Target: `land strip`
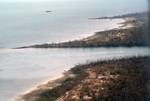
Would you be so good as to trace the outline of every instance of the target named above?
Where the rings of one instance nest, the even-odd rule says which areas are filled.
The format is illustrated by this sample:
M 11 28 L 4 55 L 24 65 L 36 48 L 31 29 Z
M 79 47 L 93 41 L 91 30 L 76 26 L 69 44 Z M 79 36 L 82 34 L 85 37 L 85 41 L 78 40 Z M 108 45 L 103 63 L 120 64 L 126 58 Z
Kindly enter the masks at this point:
M 147 101 L 150 97 L 150 91 L 149 93 L 150 88 L 149 85 L 150 81 L 149 66 L 149 57 L 131 57 L 133 58 L 128 58 L 108 60 L 102 61 L 91 62 L 87 64 L 79 64 L 67 72 L 72 73 L 77 76 L 71 76 L 62 80 L 61 79 L 61 84 L 58 85 L 51 89 L 45 89 L 40 88 L 41 90 L 38 89 L 23 96 L 23 99 L 26 101 L 78 101 L 107 101 L 105 100 L 112 101 L 136 101 Z M 49 88 L 52 86 L 53 85 L 49 85 Z
M 119 23 L 123 25 L 116 29 L 115 29 L 98 32 L 97 32 L 93 35 L 89 37 L 78 40 L 70 41 L 69 42 L 55 43 L 47 44 L 49 43 L 43 44 L 39 44 L 30 46 L 20 47 L 18 48 L 78 48 L 83 47 L 81 48 L 92 47 L 115 47 L 122 46 L 126 47 L 139 46 L 148 46 L 149 39 L 149 35 L 148 33 L 149 29 L 148 22 L 148 12 L 143 12 L 145 13 L 135 13 L 118 16 L 110 17 L 90 18 L 92 19 L 89 20 L 93 20 L 110 19 L 116 19 L 121 18 L 125 20 L 125 22 L 121 23 Z

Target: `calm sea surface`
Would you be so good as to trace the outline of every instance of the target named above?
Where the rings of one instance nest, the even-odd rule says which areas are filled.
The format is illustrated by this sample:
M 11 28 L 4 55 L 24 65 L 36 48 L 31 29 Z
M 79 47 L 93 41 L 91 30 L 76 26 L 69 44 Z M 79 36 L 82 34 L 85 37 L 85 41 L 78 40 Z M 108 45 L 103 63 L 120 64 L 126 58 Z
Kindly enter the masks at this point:
M 117 48 L 94 48 L 64 49 L 19 49 L 21 50 L 13 49 L 9 49 L 15 47 L 27 45 L 46 43 L 67 41 L 71 40 L 78 39 L 94 34 L 94 32 L 115 28 L 119 26 L 117 23 L 124 21 L 122 19 L 108 20 L 89 20 L 88 18 L 104 16 L 111 16 L 137 12 L 147 11 L 148 6 L 146 0 L 0 0 L 0 101 L 11 101 L 19 95 L 38 85 L 42 82 L 62 76 L 62 72 L 71 68 L 76 64 L 80 63 L 84 63 L 89 60 L 93 61 L 99 59 L 108 59 L 124 57 L 129 56 L 127 57 L 142 55 L 149 55 L 149 48 L 143 47 L 139 47 L 125 48 L 121 47 Z M 53 11 L 49 13 L 46 13 L 47 10 Z

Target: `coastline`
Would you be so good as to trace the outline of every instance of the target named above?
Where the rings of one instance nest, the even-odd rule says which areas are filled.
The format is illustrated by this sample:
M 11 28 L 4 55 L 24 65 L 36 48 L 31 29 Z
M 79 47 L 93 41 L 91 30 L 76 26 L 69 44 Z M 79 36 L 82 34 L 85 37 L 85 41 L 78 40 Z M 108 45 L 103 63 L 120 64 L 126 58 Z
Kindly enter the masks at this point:
M 75 77 L 75 74 L 74 74 L 69 71 L 65 71 L 65 72 L 61 74 L 63 75 L 50 79 L 49 79 L 45 81 L 40 84 L 35 88 L 32 88 L 28 90 L 25 92 L 24 92 L 17 97 L 19 98 L 15 98 L 14 101 L 30 101 L 29 98 L 33 96 L 34 96 L 34 94 L 37 95 L 35 94 L 40 94 L 44 91 L 52 89 L 60 85 L 61 85 L 61 84 L 64 80 L 68 78 L 72 78 Z M 34 98 L 35 97 L 33 97 L 32 101 Z
M 36 88 L 32 88 L 22 93 L 21 92 L 21 96 L 20 94 L 17 99 L 16 97 L 14 101 L 29 101 L 24 99 L 28 99 L 27 95 L 28 97 L 31 93 L 33 95 L 34 92 L 36 92 L 36 94 L 39 93 L 41 93 L 42 90 L 54 89 L 53 88 L 58 86 L 61 85 L 61 84 L 66 78 L 75 77 L 75 74 L 71 73 L 70 74 L 70 70 L 64 73 L 62 73 L 62 76 L 59 76 L 55 78 L 46 80 L 45 82 L 41 82 L 41 84 L 39 84 Z M 117 29 L 121 27 L 123 25 L 121 24 L 127 21 L 125 19 L 121 19 L 122 21 L 118 23 L 117 22 L 117 27 L 112 29 Z
M 39 90 L 44 89 L 42 90 L 53 89 L 55 87 L 59 86 L 61 83 L 63 81 L 67 78 L 71 77 L 75 77 L 75 74 L 70 73 L 70 70 L 64 73 L 62 73 L 62 75 L 55 78 L 46 80 L 45 82 L 41 82 L 41 84 L 39 84 L 36 88 L 32 88 L 24 92 L 17 96 L 19 97 L 14 99 L 16 100 L 13 101 L 25 101 L 27 100 L 23 100 L 27 98 L 24 97 L 27 96 L 31 93 L 37 92 L 41 93 L 40 92 Z M 115 28 L 112 29 L 117 29 L 121 27 L 122 26 L 125 21 L 126 23 L 126 20 L 125 19 L 121 19 L 122 21 L 118 23 L 116 22 L 117 23 L 117 27 Z M 92 36 L 94 35 L 90 35 L 89 37 Z
M 41 82 L 35 86 L 30 88 L 26 89 L 26 91 L 22 92 L 16 97 L 11 100 L 13 101 L 24 101 L 23 96 L 27 94 L 33 92 L 31 91 L 40 90 L 38 89 L 42 88 L 42 84 L 43 86 L 50 82 L 52 82 L 58 79 L 63 77 L 65 75 L 60 74 L 62 75 L 58 75 L 57 77 L 54 77 L 50 79 L 46 79 L 46 80 Z M 45 86 L 45 88 L 46 88 L 46 87 Z
M 34 99 L 39 99 L 39 96 L 36 95 L 38 95 L 45 91 L 50 90 L 61 85 L 63 81 L 64 81 L 68 78 L 74 78 L 75 76 L 75 74 L 73 74 L 69 71 L 71 70 L 67 71 L 66 73 L 63 74 L 65 75 L 54 80 L 47 80 L 49 81 L 45 84 L 39 85 L 37 88 L 37 89 L 27 92 L 29 93 L 24 94 L 21 96 L 20 97 L 22 98 L 16 99 L 14 100 L 16 101 L 31 101 L 29 100 L 30 98 L 34 101 Z M 119 29 L 123 30 L 121 29 L 126 30 L 127 28 L 127 30 L 131 28 L 134 28 L 135 26 L 135 25 L 131 23 L 127 23 L 131 21 L 131 20 L 135 20 L 133 18 L 129 19 L 131 18 L 121 18 L 125 21 L 117 24 L 120 25 L 119 27 L 111 30 L 111 31 L 114 30 L 121 30 Z M 44 46 L 44 47 L 42 46 L 44 45 L 35 45 L 27 47 L 22 47 L 20 48 L 70 48 L 70 46 L 68 47 L 60 46 L 60 47 L 58 46 L 54 47 L 56 46 L 52 47 L 54 46 L 50 47 L 52 46 L 48 47 L 45 47 L 45 43 Z M 94 35 L 83 39 L 78 40 L 80 41 L 78 42 L 83 41 L 95 40 L 98 37 L 96 36 L 97 34 Z M 53 44 L 56 45 L 61 45 L 64 43 L 59 43 L 57 44 Z M 80 48 L 78 47 L 74 47 L 73 45 L 73 48 Z M 108 32 L 106 31 L 101 31 L 104 32 Z M 100 33 L 102 32 L 97 32 Z M 107 45 L 106 47 L 108 47 Z M 61 97 L 60 99 L 62 99 Z
M 127 80 L 123 78 L 125 74 L 123 73 L 130 73 L 132 70 L 131 77 L 132 78 L 137 79 L 140 77 L 140 79 L 147 79 L 140 76 L 135 72 L 138 72 L 143 73 L 139 75 L 143 75 L 144 71 L 145 72 L 149 62 L 148 57 L 144 57 L 140 56 L 141 57 L 134 57 L 118 59 L 106 60 L 100 61 L 90 62 L 87 64 L 80 64 L 72 68 L 68 71 L 64 73 L 64 76 L 59 78 L 55 80 L 50 81 L 47 83 L 43 85 L 41 85 L 35 90 L 21 96 L 23 98 L 14 101 L 36 101 L 34 100 L 40 101 L 43 99 L 42 101 L 46 101 L 44 99 L 48 97 L 42 95 L 47 94 L 49 94 L 46 96 L 51 96 L 51 94 L 50 93 L 54 92 L 55 97 L 53 100 L 55 99 L 57 101 L 64 101 L 69 100 L 67 101 L 74 100 L 79 100 L 79 96 L 78 93 L 82 93 L 80 89 L 85 89 L 86 86 L 90 84 L 92 86 L 88 86 L 90 90 L 87 91 L 89 91 L 93 90 L 98 86 L 102 87 L 102 92 L 105 90 L 103 89 L 108 90 L 104 87 L 108 87 L 106 86 L 108 85 L 114 86 L 110 84 L 109 84 L 110 82 L 114 83 L 116 83 L 111 81 L 113 80 L 117 80 L 121 79 L 122 80 Z M 84 96 L 82 96 L 82 99 L 93 99 L 93 97 L 91 94 L 89 95 L 84 94 Z M 134 72 L 131 67 L 132 67 L 133 64 L 135 67 L 135 69 L 138 65 L 140 69 L 138 69 Z M 57 91 L 56 93 L 53 91 L 57 90 L 56 91 L 58 90 L 58 92 L 64 90 L 65 93 L 59 94 L 57 95 Z M 143 89 L 146 90 L 142 87 L 145 87 L 145 82 L 144 85 L 140 86 L 141 88 L 138 87 L 138 89 Z M 136 94 L 136 92 L 143 93 L 143 91 L 139 90 L 134 93 Z M 67 90 L 62 88 L 67 86 L 69 87 Z M 137 75 L 137 78 L 134 78 L 134 75 Z M 130 83 L 131 82 L 135 82 L 131 79 Z M 107 85 L 103 87 L 102 84 L 103 84 Z M 100 80 L 100 82 L 97 82 L 97 80 Z M 136 90 L 138 90 L 136 89 L 132 91 L 134 92 Z M 68 84 L 71 85 L 73 86 L 68 86 Z M 144 67 L 143 66 L 142 68 L 143 64 L 145 64 Z M 123 67 L 127 67 L 127 69 L 125 68 Z M 126 75 L 127 77 L 128 79 L 128 75 Z M 127 84 L 129 83 L 125 81 Z M 98 91 L 99 93 L 99 89 L 97 89 Z M 142 97 L 139 99 L 143 99 Z M 147 98 L 149 97 L 147 96 L 146 96 Z M 116 84 L 113 85 L 115 86 Z M 129 85 L 132 86 L 134 85 Z M 51 91 L 53 92 L 49 92 L 50 91 Z
M 94 20 L 109 19 L 109 20 L 116 19 L 121 19 L 125 21 L 123 22 L 117 23 L 119 24 L 117 25 L 122 24 L 116 28 L 108 30 L 101 31 L 95 32 L 95 34 L 88 37 L 71 41 L 66 42 L 52 43 L 39 44 L 28 46 L 21 47 L 17 47 L 16 49 L 27 48 L 79 48 L 96 47 L 120 47 L 118 46 L 126 47 L 143 46 L 149 46 L 148 42 L 149 42 L 147 31 L 149 27 L 148 26 L 148 18 L 147 14 L 150 12 L 145 12 L 141 13 L 137 13 L 127 14 L 120 16 L 108 17 L 94 18 L 90 20 Z
M 109 22 L 113 24 L 112 27 L 103 29 L 102 30 L 96 29 L 98 30 L 91 31 L 87 33 L 85 33 L 84 37 L 82 34 L 82 36 L 71 39 L 66 39 L 62 41 L 50 42 L 46 42 L 43 44 L 44 43 L 39 43 L 34 45 L 30 45 L 22 46 L 12 47 L 12 49 L 17 49 L 32 48 L 48 48 L 46 47 L 42 47 L 43 45 L 48 44 L 50 45 L 55 44 L 59 44 L 71 42 L 78 41 L 80 41 L 87 38 L 87 37 L 91 37 L 95 35 L 95 33 L 100 32 L 106 31 L 109 30 L 117 29 L 122 27 L 123 23 L 127 22 L 126 21 L 125 19 L 119 18 L 118 19 L 114 19 L 113 18 L 114 22 Z M 67 48 L 65 47 L 47 47 L 50 48 Z M 71 48 L 79 48 L 77 47 L 68 47 Z M 40 47 L 33 47 L 38 45 L 38 46 L 42 46 Z M 107 20 L 109 19 L 105 19 L 103 20 Z M 116 20 L 118 21 L 115 21 Z
M 51 78 L 49 79 L 48 77 L 47 80 L 45 79 L 44 82 L 41 83 L 40 81 L 38 84 L 33 87 L 34 89 L 25 89 L 25 92 L 27 90 L 27 92 L 24 93 L 24 92 L 23 93 L 22 92 L 20 94 L 26 94 L 29 93 L 30 91 L 35 90 L 36 87 L 39 85 L 48 83 L 48 81 L 51 81 Z M 106 51 L 100 48 L 100 50 L 96 52 L 100 52 L 101 53 L 101 51 Z M 137 50 L 131 50 L 129 52 L 131 52 L 131 53 Z M 113 52 L 116 54 L 117 53 L 120 54 L 120 53 L 118 53 L 119 51 L 118 52 Z M 104 60 L 109 58 L 104 58 Z M 70 66 L 70 69 L 71 67 L 75 66 L 73 65 L 73 66 Z M 104 57 L 101 54 L 100 56 Z M 69 69 L 65 69 L 65 70 L 69 70 Z M 114 51 L 117 51 L 116 49 Z M 120 49 L 120 50 L 123 50 L 123 49 Z M 118 58 L 116 57 L 117 60 L 119 57 Z M 96 61 L 97 59 L 94 59 Z M 80 62 L 80 63 L 83 63 L 83 62 Z M 145 51 L 144 53 L 146 53 Z M 94 55 L 95 57 L 96 55 Z M 133 55 L 134 57 L 135 55 Z M 121 57 L 123 57 L 122 55 Z M 86 58 L 85 56 L 84 58 Z M 63 73 L 64 71 L 62 71 Z M 47 81 L 45 82 L 45 80 Z M 126 55 L 125 55 L 126 58 Z M 101 58 L 101 57 L 98 57 Z M 86 60 L 85 63 L 86 63 Z M 112 51 L 110 53 L 112 52 Z M 141 54 L 139 53 L 139 54 Z M 18 94 L 18 95 L 20 95 Z M 130 49 L 130 48 L 129 48 Z M 142 48 L 143 49 L 143 48 Z M 43 49 L 42 49 L 43 50 Z M 51 49 L 50 50 L 51 50 Z M 122 53 L 122 52 L 121 52 Z M 124 52 L 123 52 L 124 53 Z M 138 54 L 137 54 L 138 55 Z M 144 55 L 145 56 L 145 55 Z M 113 58 L 113 57 L 112 57 Z M 93 59 L 92 59 L 93 60 Z M 88 62 L 88 61 L 87 61 Z M 61 73 L 60 73 L 61 74 Z M 53 80 L 52 80 L 53 81 Z M 27 101 L 28 101 L 28 100 Z

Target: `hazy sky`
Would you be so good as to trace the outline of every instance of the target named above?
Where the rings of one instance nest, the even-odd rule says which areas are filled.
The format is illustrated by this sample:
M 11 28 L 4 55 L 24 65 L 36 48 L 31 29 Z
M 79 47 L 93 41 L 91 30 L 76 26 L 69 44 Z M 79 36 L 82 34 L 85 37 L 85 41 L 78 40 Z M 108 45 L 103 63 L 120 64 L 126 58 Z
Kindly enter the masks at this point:
M 48 1 L 61 2 L 78 2 L 82 1 L 83 3 L 83 1 L 87 2 L 91 1 L 89 2 L 98 2 L 96 3 L 100 2 L 98 3 L 103 2 L 107 2 L 108 4 L 108 5 L 112 5 L 112 1 L 113 0 L 0 0 L 0 2 L 44 2 Z M 115 3 L 119 4 L 119 2 L 124 2 L 124 4 L 132 5 L 133 6 L 137 6 L 141 7 L 142 10 L 142 7 L 138 5 L 140 5 L 148 7 L 148 1 L 150 0 L 114 0 L 113 3 Z M 109 4 L 109 1 L 110 1 L 111 4 Z

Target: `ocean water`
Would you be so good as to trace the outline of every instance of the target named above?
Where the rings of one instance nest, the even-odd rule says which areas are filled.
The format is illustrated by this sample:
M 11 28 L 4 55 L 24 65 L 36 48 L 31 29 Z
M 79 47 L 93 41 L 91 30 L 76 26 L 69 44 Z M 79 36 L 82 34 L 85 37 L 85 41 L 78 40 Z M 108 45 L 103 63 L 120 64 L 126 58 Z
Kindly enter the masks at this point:
M 137 12 L 147 11 L 148 7 L 147 2 L 147 0 L 92 0 L 39 0 L 0 0 L 0 11 L 1 9 L 0 18 L 0 48 L 15 47 L 27 45 L 46 43 L 57 42 L 61 42 L 70 40 L 79 39 L 94 34 L 94 32 L 111 29 L 116 27 L 119 26 L 115 23 L 119 23 L 123 21 L 121 20 L 89 20 L 89 18 L 104 16 L 111 16 Z M 53 11 L 49 13 L 44 12 L 48 10 Z
M 0 0 L 0 101 L 12 101 L 16 98 L 21 94 L 37 86 L 42 82 L 56 78 L 62 76 L 62 72 L 71 68 L 76 64 L 80 63 L 84 63 L 89 60 L 93 61 L 99 59 L 108 59 L 124 57 L 129 56 L 149 55 L 149 48 L 143 47 L 139 47 L 125 48 L 121 47 L 117 48 L 90 48 L 68 49 L 19 49 L 10 49 L 16 47 L 37 44 L 56 42 L 61 42 L 71 40 L 78 39 L 89 36 L 94 34 L 94 32 L 116 28 L 120 25 L 116 24 L 123 21 L 122 19 L 106 20 L 89 20 L 89 18 L 104 16 L 111 16 L 137 12 L 148 11 L 148 5 L 146 0 Z M 46 13 L 47 10 L 53 11 L 49 13 Z

